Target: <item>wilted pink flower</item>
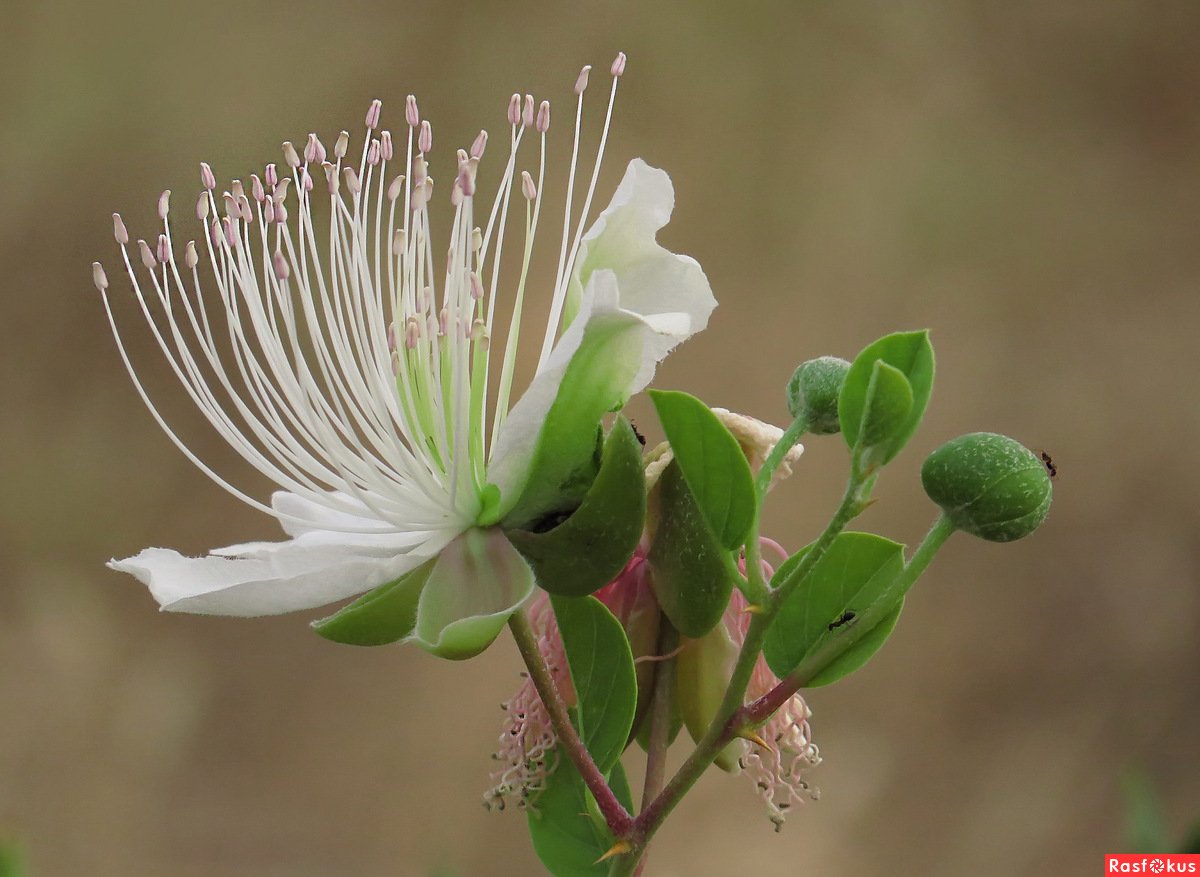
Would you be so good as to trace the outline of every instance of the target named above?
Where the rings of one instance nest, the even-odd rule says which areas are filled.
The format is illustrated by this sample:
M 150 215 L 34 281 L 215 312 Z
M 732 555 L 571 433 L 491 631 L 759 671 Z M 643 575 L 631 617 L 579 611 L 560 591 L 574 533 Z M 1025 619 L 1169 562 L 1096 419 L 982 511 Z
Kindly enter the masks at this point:
M 755 782 L 759 794 L 767 805 L 771 820 L 779 831 L 790 807 L 808 798 L 816 799 L 820 793 L 803 778 L 804 771 L 820 762 L 819 750 L 812 741 L 809 720 L 812 714 L 802 696 L 797 693 L 778 710 L 758 732 L 771 748 L 767 750 L 751 745 L 739 760 L 739 765 Z M 745 610 L 748 603 L 741 592 L 735 589 L 725 616 L 725 625 L 739 645 L 744 641 L 751 617 Z M 779 681 L 760 654 L 747 690 L 747 701 L 753 701 L 769 692 Z M 781 562 L 787 558 L 787 552 L 771 539 L 760 539 L 761 548 L 778 556 Z M 774 571 L 764 558 L 763 565 L 764 576 L 769 580 Z
M 501 706 L 506 713 L 498 748 L 492 757 L 500 764 L 492 776 L 493 787 L 485 794 L 484 805 L 489 809 L 503 810 L 512 798 L 522 810 L 528 807 L 544 787 L 545 780 L 558 765 L 557 738 L 546 709 L 527 673 L 522 672 L 522 683 L 513 697 Z M 539 590 L 528 608 L 532 628 L 537 632 L 539 649 L 565 701 L 569 704 L 574 703 L 574 693 L 562 641 L 547 592 Z
M 484 798 L 488 809 L 503 809 L 512 798 L 522 809 L 536 805 L 536 797 L 558 764 L 557 737 L 532 681 L 525 674 L 516 694 L 503 705 L 506 716 L 494 758 L 501 764 L 492 776 L 493 785 Z M 821 761 L 808 724 L 811 713 L 802 697 L 795 694 L 758 732 L 771 746 L 770 750 L 753 749 L 740 740 L 733 743 L 734 759 L 728 766 L 741 768 L 754 782 L 778 831 L 790 806 L 817 794 L 803 778 L 803 772 Z M 659 610 L 651 589 L 644 548 L 640 548 L 616 579 L 594 594 L 623 622 L 638 666 L 640 708 L 647 699 L 657 640 Z M 562 642 L 548 596 L 541 591 L 530 605 L 531 623 L 539 638 L 539 647 L 566 703 L 573 706 L 575 698 Z M 735 589 L 717 634 L 740 649 L 751 619 L 744 596 Z M 768 693 L 779 681 L 760 655 L 748 688 L 748 702 Z M 787 553 L 773 540 L 761 539 L 762 550 L 786 559 Z M 728 677 L 702 680 L 716 690 L 723 691 L 728 681 Z M 763 572 L 769 580 L 774 568 L 764 559 Z M 702 640 L 692 640 L 683 649 L 697 646 Z
M 521 685 L 511 699 L 502 705 L 506 713 L 497 751 L 492 757 L 501 764 L 492 775 L 493 786 L 485 796 L 485 807 L 502 810 L 513 797 L 522 809 L 531 805 L 557 764 L 557 738 L 546 710 L 531 679 L 523 672 Z M 621 622 L 629 639 L 635 659 L 652 656 L 657 644 L 660 610 L 651 590 L 644 548 L 639 548 L 618 576 L 594 594 Z M 539 591 L 529 606 L 530 624 L 538 635 L 539 648 L 566 704 L 573 707 L 575 696 L 562 640 L 547 592 Z M 638 664 L 639 703 L 637 724 L 649 699 L 653 664 L 641 659 Z

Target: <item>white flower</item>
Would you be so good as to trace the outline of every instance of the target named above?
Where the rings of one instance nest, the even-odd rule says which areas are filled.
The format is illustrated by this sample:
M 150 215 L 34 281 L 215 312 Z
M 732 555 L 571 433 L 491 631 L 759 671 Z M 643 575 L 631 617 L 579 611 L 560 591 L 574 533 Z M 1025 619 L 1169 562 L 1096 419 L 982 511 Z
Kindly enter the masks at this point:
M 407 98 L 405 174 L 386 181 L 397 148 L 380 123 L 380 102 L 370 107 L 360 156 L 349 162 L 349 136 L 342 131 L 330 154 L 314 133 L 301 151 L 284 143 L 285 164 L 218 194 L 214 174 L 204 165 L 197 215 L 206 231 L 177 261 L 167 191 L 158 201 L 162 230 L 154 245 L 138 240 L 135 250 L 119 215 L 113 225 L 138 308 L 176 378 L 210 423 L 246 461 L 280 487 L 267 506 L 240 490 L 197 458 L 161 417 L 130 362 L 99 263 L 93 269 L 120 354 L 140 395 L 171 440 L 218 485 L 278 520 L 290 539 L 230 546 L 196 559 L 155 547 L 109 565 L 144 582 L 164 610 L 242 616 L 277 614 L 324 605 L 409 577 L 413 640 L 438 653 L 460 656 L 480 650 L 533 589 L 533 574 L 502 533 L 577 502 L 594 455 L 597 422 L 649 382 L 657 363 L 677 344 L 705 326 L 715 302 L 698 263 L 660 247 L 654 237 L 672 213 L 674 195 L 668 175 L 635 158 L 609 204 L 585 233 L 624 55 L 614 61 L 612 89 L 594 172 L 577 214 L 574 182 L 587 68 L 581 74 L 558 268 L 536 373 L 524 394 L 509 408 L 530 260 L 542 210 L 550 104 L 513 94 L 508 111 L 510 141 L 494 200 L 478 217 L 476 190 L 487 134 L 459 153 L 449 197 L 454 214 L 448 237 L 435 247 L 430 217 L 434 185 L 427 169 L 433 130 Z M 519 271 L 500 272 L 510 211 L 525 220 Z M 516 164 L 525 138 L 539 140 L 536 179 Z M 206 254 L 217 294 L 200 292 L 200 251 Z M 316 228 L 328 193 L 328 227 Z

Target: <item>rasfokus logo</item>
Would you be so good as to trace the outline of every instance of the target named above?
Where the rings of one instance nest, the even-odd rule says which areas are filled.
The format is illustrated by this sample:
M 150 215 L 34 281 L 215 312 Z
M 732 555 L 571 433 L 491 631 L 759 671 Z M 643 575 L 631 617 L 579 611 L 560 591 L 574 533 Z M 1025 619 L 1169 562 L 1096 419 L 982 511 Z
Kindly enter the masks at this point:
M 1184 854 L 1107 854 L 1105 861 L 1105 874 L 1146 874 L 1150 875 L 1169 874 L 1200 874 L 1200 855 Z

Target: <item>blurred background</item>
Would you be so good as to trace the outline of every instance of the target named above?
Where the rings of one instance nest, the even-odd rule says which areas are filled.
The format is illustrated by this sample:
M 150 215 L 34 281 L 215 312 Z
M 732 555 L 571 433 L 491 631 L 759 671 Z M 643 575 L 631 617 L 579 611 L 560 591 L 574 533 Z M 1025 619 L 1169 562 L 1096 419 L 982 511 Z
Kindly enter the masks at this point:
M 618 48 L 630 55 L 597 202 L 602 205 L 633 155 L 671 170 L 679 206 L 662 242 L 701 260 L 721 304 L 708 330 L 667 360 L 656 382 L 777 423 L 786 416 L 782 387 L 799 360 L 826 353 L 848 357 L 885 331 L 931 326 L 939 358 L 938 384 L 923 429 L 885 474 L 863 526 L 913 544 L 934 516 L 917 478 L 923 455 L 955 434 L 987 428 L 1052 452 L 1060 473 L 1050 520 L 1033 538 L 1006 547 L 955 538 L 915 592 L 890 646 L 858 675 L 811 695 L 814 733 L 826 760 L 810 777 L 823 794 L 775 835 L 747 779 L 710 774 L 663 831 L 649 874 L 979 875 L 1100 874 L 1103 853 L 1125 849 L 1121 771 L 1138 765 L 1159 791 L 1169 831 L 1179 836 L 1200 812 L 1200 545 L 1196 533 L 1198 419 L 1196 338 L 1200 323 L 1200 5 L 1189 1 L 694 3 L 373 2 L 6 3 L 0 67 L 0 333 L 0 835 L 23 848 L 32 874 L 203 877 L 540 874 L 519 815 L 482 809 L 502 702 L 516 685 L 519 661 L 507 640 L 468 665 L 439 662 L 413 649 L 350 650 L 316 638 L 301 615 L 248 621 L 159 614 L 144 588 L 102 564 L 156 544 L 199 555 L 212 546 L 278 536 L 274 523 L 211 486 L 151 423 L 121 368 L 90 278 L 90 261 L 104 259 L 121 296 L 108 214 L 121 210 L 135 237 L 151 234 L 159 190 L 173 188 L 183 238 L 202 158 L 226 181 L 278 160 L 279 141 L 358 127 L 369 99 L 383 98 L 385 124 L 401 127 L 403 95 L 414 91 L 435 127 L 435 174 L 448 179 L 452 152 L 482 125 L 499 134 L 508 93 L 527 90 L 556 104 L 550 199 L 561 197 L 572 81 L 585 61 L 604 71 Z M 814 538 L 840 495 L 845 456 L 838 439 L 817 440 L 770 508 L 767 532 L 794 549 Z M 269 493 L 204 425 L 155 360 L 145 328 L 129 318 L 130 342 L 167 414 L 204 458 L 264 499 Z M 658 435 L 646 403 L 632 407 L 644 431 Z M 594 100 L 588 119 L 593 143 L 602 108 Z

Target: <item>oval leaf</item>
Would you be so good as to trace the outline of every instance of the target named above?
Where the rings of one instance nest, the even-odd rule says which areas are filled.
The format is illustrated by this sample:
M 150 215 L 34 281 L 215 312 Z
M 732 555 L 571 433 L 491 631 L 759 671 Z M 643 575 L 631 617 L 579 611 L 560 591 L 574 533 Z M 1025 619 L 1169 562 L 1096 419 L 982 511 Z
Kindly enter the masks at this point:
M 866 664 L 890 636 L 898 622 L 903 606 L 903 597 L 900 604 L 813 676 L 806 684 L 806 688 L 815 688 L 830 684 L 852 673 Z
M 381 586 L 356 599 L 332 615 L 312 623 L 313 629 L 321 636 L 338 643 L 362 646 L 378 646 L 398 641 L 411 633 L 415 624 L 418 601 L 434 564 L 433 559 L 396 580 Z
M 558 752 L 558 763 L 527 813 L 527 824 L 536 853 L 548 871 L 555 877 L 604 877 L 609 873 L 611 862 L 597 862 L 615 842 L 598 812 L 594 800 L 574 765 L 560 748 Z M 610 785 L 618 799 L 628 810 L 633 811 L 632 797 L 624 771 L 618 761 L 609 775 Z
M 575 717 L 580 736 L 600 770 L 606 772 L 616 763 L 629 738 L 636 709 L 637 691 L 635 668 L 629 644 L 621 624 L 600 601 L 592 597 L 575 598 L 552 596 L 551 600 L 562 638 L 576 697 Z
M 533 568 L 540 586 L 552 594 L 580 597 L 590 594 L 612 581 L 628 562 L 641 538 L 645 515 L 645 481 L 640 444 L 629 422 L 622 416 L 614 425 L 605 444 L 600 470 L 582 503 L 565 521 L 544 532 L 511 529 L 507 536 Z
M 651 569 L 651 579 L 655 594 L 665 614 L 680 632 L 691 638 L 701 637 L 718 623 L 727 605 L 733 585 L 734 568 L 731 555 L 714 536 L 692 493 L 677 461 L 673 460 L 663 472 L 651 495 L 650 512 L 654 531 L 647 559 Z
M 752 525 L 757 508 L 753 477 L 746 457 L 736 439 L 705 404 L 689 394 L 673 391 L 649 391 L 674 455 L 699 508 L 717 541 L 728 550 L 740 548 L 744 543 Z
M 853 362 L 843 384 L 838 406 L 842 432 L 849 447 L 853 449 L 858 445 L 868 400 L 868 394 L 877 361 L 881 361 L 901 372 L 909 384 L 912 394 L 912 404 L 905 418 L 888 439 L 877 446 L 872 462 L 881 465 L 889 461 L 902 449 L 919 425 L 931 394 L 934 374 L 934 357 L 928 331 L 888 334 L 863 350 Z
M 824 555 L 784 603 L 767 633 L 763 654 L 770 668 L 778 677 L 783 677 L 835 639 L 842 639 L 849 647 L 834 656 L 826 667 L 817 667 L 813 680 L 829 674 L 822 684 L 826 684 L 862 666 L 882 643 L 892 628 L 884 626 L 899 607 L 869 629 L 858 623 L 904 568 L 903 545 L 870 533 L 846 532 L 838 536 Z M 782 583 L 801 561 L 811 545 L 794 555 L 779 568 L 772 581 Z M 864 650 L 857 660 L 849 653 L 859 649 Z M 834 675 L 832 669 L 840 664 L 845 670 Z M 882 626 L 879 637 L 870 637 Z

